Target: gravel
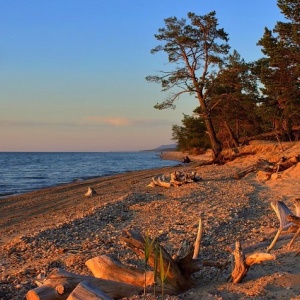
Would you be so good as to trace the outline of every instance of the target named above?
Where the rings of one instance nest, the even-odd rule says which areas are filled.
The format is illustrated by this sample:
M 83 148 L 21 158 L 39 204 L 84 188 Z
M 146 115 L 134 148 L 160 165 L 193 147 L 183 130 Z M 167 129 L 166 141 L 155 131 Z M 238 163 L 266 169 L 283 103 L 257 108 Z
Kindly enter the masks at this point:
M 43 218 L 39 216 L 32 223 L 32 231 L 23 233 L 22 227 L 14 227 L 14 238 L 0 246 L 0 299 L 23 299 L 28 291 L 36 287 L 35 281 L 48 275 L 52 269 L 58 267 L 79 274 L 92 275 L 85 265 L 86 260 L 99 255 L 108 254 L 116 255 L 125 265 L 140 265 L 141 263 L 134 253 L 119 239 L 124 228 L 133 228 L 157 238 L 172 256 L 178 249 L 183 239 L 196 240 L 198 221 L 201 213 L 204 231 L 201 246 L 200 259 L 225 260 L 229 256 L 226 247 L 233 245 L 236 240 L 240 240 L 243 246 L 264 240 L 264 231 L 272 229 L 277 224 L 273 214 L 269 214 L 270 210 L 269 201 L 260 198 L 260 190 L 251 178 L 237 180 L 232 178 L 237 167 L 209 165 L 200 167 L 196 162 L 186 167 L 178 166 L 179 170 L 196 170 L 203 177 L 201 181 L 167 189 L 160 187 L 151 188 L 146 186 L 151 180 L 151 176 L 146 176 L 147 172 L 133 180 L 133 173 L 121 176 L 122 189 L 117 186 L 121 177 L 115 176 L 109 183 L 110 189 L 97 189 L 96 180 L 93 187 L 98 191 L 98 195 L 93 198 L 66 204 L 56 215 L 52 215 L 52 223 L 48 220 L 43 225 Z M 216 277 L 218 270 L 210 267 L 195 274 L 195 282 L 207 282 Z M 79 191 L 73 192 L 72 197 L 81 200 L 84 187 Z M 163 170 L 168 174 L 170 169 L 152 170 L 152 175 Z M 225 270 L 224 275 L 228 275 L 229 270 Z M 47 195 L 47 191 L 43 191 L 43 196 Z M 38 198 L 39 193 L 33 195 Z

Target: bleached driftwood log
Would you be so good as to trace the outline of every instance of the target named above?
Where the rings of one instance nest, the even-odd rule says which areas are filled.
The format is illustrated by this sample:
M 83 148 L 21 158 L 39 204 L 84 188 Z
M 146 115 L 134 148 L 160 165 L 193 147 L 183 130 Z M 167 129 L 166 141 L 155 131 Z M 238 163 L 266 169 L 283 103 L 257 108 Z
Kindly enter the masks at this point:
M 67 299 L 68 300 L 80 300 L 84 299 L 93 300 L 112 300 L 114 299 L 108 296 L 108 295 L 104 293 L 96 286 L 87 281 L 82 281 L 84 282 L 80 282 L 72 292 Z
M 124 282 L 138 286 L 142 287 L 146 284 L 146 286 L 151 286 L 154 282 L 154 271 L 147 271 L 145 276 L 144 270 L 136 268 L 125 266 L 122 262 L 117 259 L 106 255 L 102 255 L 97 257 L 90 259 L 85 263 L 86 265 L 95 277 L 105 279 L 111 280 L 119 282 Z M 146 283 L 145 281 L 146 277 Z
M 252 166 L 249 166 L 245 168 L 240 171 L 235 173 L 233 176 L 235 179 L 240 179 L 244 177 L 248 174 L 255 171 L 256 170 L 256 166 L 254 165 L 250 165 Z
M 291 222 L 297 225 L 298 227 L 298 228 L 292 239 L 288 245 L 289 250 L 290 249 L 292 245 L 298 236 L 299 236 L 300 232 L 300 217 L 298 217 L 294 215 L 288 215 L 287 217 L 287 221 Z
M 267 252 L 269 252 L 275 245 L 282 231 L 286 230 L 293 226 L 293 222 L 287 218 L 289 217 L 287 216 L 292 216 L 293 214 L 292 212 L 283 201 L 273 201 L 275 202 L 271 202 L 271 206 L 274 210 L 279 220 L 280 224 L 279 223 L 279 228 L 272 242 L 268 248 L 267 247 Z M 296 213 L 296 217 L 300 217 L 300 198 L 298 198 L 294 200 L 294 204 Z M 298 236 L 296 231 L 296 233 L 289 244 L 289 248 L 290 247 L 296 238 Z
M 202 235 L 203 234 L 202 221 L 201 215 L 200 213 L 199 222 L 197 236 L 194 247 L 193 259 L 197 259 L 199 255 L 201 245 Z
M 153 176 L 152 181 L 156 186 L 159 186 L 169 188 L 171 187 L 171 184 L 170 183 L 165 181 L 160 177 L 154 177 Z
M 163 175 L 160 175 L 156 177 L 153 177 L 152 180 L 148 186 L 151 187 L 159 186 L 169 188 L 172 186 L 180 186 L 183 184 L 191 183 L 193 182 L 197 182 L 201 180 L 201 176 L 197 176 L 197 172 L 186 173 L 188 172 L 181 172 L 177 171 L 172 173 L 167 177 Z
M 234 174 L 233 177 L 236 179 L 240 179 L 242 178 L 249 173 L 253 172 L 257 172 L 256 177 L 258 181 L 263 182 L 268 181 L 271 177 L 275 178 L 271 175 L 275 173 L 281 172 L 293 166 L 299 162 L 300 160 L 300 156 L 296 156 L 288 159 L 284 157 L 281 158 L 278 162 L 272 163 L 265 159 L 260 159 L 253 165 L 249 166 Z
M 91 197 L 97 194 L 97 193 L 93 188 L 89 187 L 88 186 L 88 191 L 86 192 L 84 196 L 87 197 Z
M 29 291 L 26 296 L 26 300 L 61 300 L 66 299 L 75 288 L 80 282 L 86 281 L 94 285 L 107 295 L 112 298 L 118 298 L 127 297 L 141 293 L 142 291 L 141 287 L 136 286 L 124 283 L 117 282 L 93 277 L 94 276 L 88 276 L 80 275 L 68 272 L 62 269 L 57 269 L 53 270 L 45 281 L 42 285 L 34 289 Z

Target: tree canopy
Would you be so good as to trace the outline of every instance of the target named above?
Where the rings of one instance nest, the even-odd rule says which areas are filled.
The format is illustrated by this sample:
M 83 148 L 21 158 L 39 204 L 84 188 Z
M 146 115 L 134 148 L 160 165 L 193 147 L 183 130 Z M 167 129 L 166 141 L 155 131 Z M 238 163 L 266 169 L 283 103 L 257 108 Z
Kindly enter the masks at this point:
M 177 100 L 185 93 L 195 97 L 198 102 L 194 111 L 197 115 L 192 117 L 184 115 L 182 122 L 183 126 L 174 125 L 172 129 L 173 133 L 173 139 L 177 140 L 179 148 L 196 147 L 201 147 L 201 143 L 206 146 L 207 140 L 203 135 L 207 135 L 216 158 L 220 153 L 223 147 L 237 147 L 243 141 L 250 140 L 252 136 L 265 135 L 270 132 L 281 134 L 281 138 L 292 140 L 298 138 L 300 126 L 300 93 L 299 89 L 300 73 L 300 0 L 278 0 L 277 4 L 287 21 L 283 22 L 278 22 L 273 30 L 266 28 L 263 36 L 256 44 L 261 47 L 263 57 L 254 62 L 246 62 L 235 49 L 230 54 L 230 48 L 228 34 L 218 24 L 215 11 L 201 16 L 191 12 L 187 14 L 187 19 L 171 17 L 164 20 L 165 26 L 159 29 L 155 37 L 160 44 L 150 51 L 154 54 L 160 52 L 167 54 L 169 65 L 158 74 L 145 77 L 150 82 L 160 83 L 163 92 L 169 93 L 165 99 L 153 106 L 157 109 L 175 108 Z M 194 134 L 198 131 L 199 135 Z
M 269 117 L 270 126 L 276 130 L 283 130 L 288 138 L 293 140 L 292 131 L 293 126 L 299 125 L 300 115 L 300 92 L 299 88 L 300 72 L 300 22 L 299 11 L 300 5 L 299 1 L 291 0 L 278 0 L 278 5 L 282 12 L 289 21 L 287 22 L 278 22 L 273 30 L 266 28 L 263 37 L 259 40 L 258 45 L 262 46 L 262 51 L 265 56 L 257 61 L 257 65 L 259 69 L 259 77 L 263 85 L 262 92 L 265 98 L 263 101 L 264 107 L 270 112 Z
M 175 17 L 165 19 L 165 27 L 159 29 L 155 37 L 162 43 L 150 51 L 156 53 L 162 51 L 167 53 L 169 63 L 175 65 L 172 70 L 161 71 L 161 75 L 148 76 L 146 79 L 152 82 L 160 83 L 163 91 L 175 90 L 161 103 L 155 105 L 156 109 L 175 108 L 174 102 L 183 94 L 188 93 L 196 97 L 201 108 L 201 115 L 205 123 L 213 151 L 217 158 L 221 150 L 221 145 L 217 138 L 209 110 L 207 106 L 207 100 L 216 77 L 218 70 L 223 63 L 223 57 L 229 52 L 228 35 L 223 29 L 219 30 L 215 11 L 203 16 L 198 16 L 193 13 L 188 13 L 189 22 L 185 19 L 178 19 Z

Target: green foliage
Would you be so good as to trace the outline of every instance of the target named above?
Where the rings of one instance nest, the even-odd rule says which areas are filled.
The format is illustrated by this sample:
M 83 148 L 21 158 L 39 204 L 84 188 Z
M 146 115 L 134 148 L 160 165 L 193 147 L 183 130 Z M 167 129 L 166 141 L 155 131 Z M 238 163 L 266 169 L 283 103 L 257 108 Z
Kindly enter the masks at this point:
M 149 236 L 148 232 L 147 232 L 144 239 L 145 239 L 144 264 L 144 270 L 145 274 L 144 283 L 144 300 L 146 297 L 146 273 L 149 259 L 152 253 L 154 253 L 154 297 L 156 294 L 156 280 L 158 276 L 158 272 L 159 273 L 161 285 L 162 285 L 162 299 L 164 299 L 164 283 L 168 276 L 170 268 L 170 262 L 166 270 L 164 264 L 165 264 L 163 256 L 162 249 L 159 245 L 156 238 L 155 238 L 151 240 Z
M 255 136 L 267 132 L 284 132 L 288 139 L 293 140 L 293 128 L 299 127 L 300 121 L 300 0 L 277 0 L 277 4 L 286 19 L 286 22 L 277 22 L 273 30 L 265 28 L 264 35 L 258 42 L 264 57 L 252 63 L 245 62 L 236 50 L 229 54 L 228 35 L 218 24 L 215 11 L 202 16 L 189 12 L 186 19 L 174 17 L 165 19 L 165 26 L 159 29 L 155 37 L 160 44 L 151 50 L 151 53 L 163 52 L 167 55 L 169 63 L 167 69 L 162 71 L 157 75 L 147 77 L 148 82 L 160 83 L 163 92 L 168 92 L 168 97 L 163 101 L 155 105 L 155 109 L 176 108 L 176 102 L 182 94 L 188 93 L 198 100 L 198 107 L 194 110 L 198 117 L 184 116 L 181 125 L 172 125 L 172 138 L 177 142 L 179 150 L 190 151 L 194 149 L 211 147 L 216 158 L 224 146 L 235 147 L 251 136 Z
M 189 116 L 184 114 L 182 121 L 183 126 L 173 125 L 172 128 L 172 139 L 177 142 L 177 147 L 180 151 L 184 151 L 191 152 L 195 149 L 200 149 L 198 148 L 206 149 L 210 147 L 210 143 L 209 139 L 203 119 L 201 117 L 197 117 Z
M 210 92 L 208 88 L 216 78 L 216 74 L 223 63 L 223 59 L 228 53 L 229 49 L 227 33 L 222 28 L 218 28 L 218 24 L 215 11 L 213 11 L 205 15 L 199 16 L 193 13 L 188 13 L 188 20 L 172 17 L 165 19 L 165 27 L 159 29 L 155 37 L 161 44 L 151 50 L 151 53 L 165 52 L 168 57 L 169 66 L 174 65 L 174 69 L 161 71 L 161 75 L 147 76 L 146 80 L 160 84 L 163 92 L 174 90 L 164 101 L 155 105 L 155 109 L 175 108 L 175 102 L 183 94 L 187 93 L 195 96 L 198 101 L 203 113 L 203 119 L 206 125 L 206 129 L 209 133 L 210 142 L 216 156 L 221 152 L 221 146 L 216 137 L 215 130 L 212 123 L 210 113 L 207 108 L 206 100 Z
M 278 0 L 277 4 L 279 8 L 280 8 L 282 12 L 286 17 L 286 18 L 291 20 L 294 22 L 299 22 L 300 20 L 300 4 L 299 0 Z
M 258 43 L 262 48 L 262 52 L 266 56 L 258 61 L 256 68 L 258 74 L 263 85 L 262 92 L 265 97 L 264 106 L 268 112 L 269 122 L 272 126 L 274 130 L 285 130 L 290 139 L 292 139 L 291 132 L 292 126 L 299 125 L 300 117 L 300 91 L 299 87 L 300 69 L 300 38 L 299 34 L 300 28 L 300 18 L 299 14 L 300 8 L 300 4 L 298 0 L 278 0 L 278 5 L 282 12 L 290 21 L 286 22 L 278 22 L 272 31 L 266 28 L 263 36 Z
M 156 281 L 158 274 L 158 261 L 159 251 L 160 249 L 158 243 L 156 242 L 154 246 L 154 296 L 156 296 L 156 286 L 157 282 Z
M 257 78 L 252 71 L 252 64 L 245 62 L 236 50 L 230 55 L 228 56 L 215 81 L 211 87 L 211 94 L 208 103 L 215 127 L 218 131 L 218 138 L 224 143 L 226 143 L 233 147 L 238 147 L 238 139 L 242 138 L 255 131 L 254 125 L 256 120 L 255 111 L 258 101 L 258 97 Z
M 159 257 L 159 261 L 160 269 L 159 267 L 160 273 L 160 277 L 162 288 L 162 299 L 164 299 L 164 283 L 166 279 L 168 276 L 170 268 L 170 263 L 169 263 L 166 271 L 164 265 L 164 260 L 162 252 L 162 250 L 160 247 Z
M 145 277 L 144 282 L 144 298 L 146 294 L 146 275 L 148 263 L 150 256 L 153 251 L 153 249 L 155 242 L 156 239 L 151 240 L 148 233 L 146 233 L 145 237 L 145 241 L 144 258 L 144 273 Z

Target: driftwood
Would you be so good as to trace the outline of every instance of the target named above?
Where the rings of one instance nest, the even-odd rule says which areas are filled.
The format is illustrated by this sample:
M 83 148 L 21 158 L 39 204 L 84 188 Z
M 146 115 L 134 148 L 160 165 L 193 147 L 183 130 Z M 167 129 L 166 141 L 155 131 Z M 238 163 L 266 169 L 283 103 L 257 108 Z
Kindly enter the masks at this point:
M 129 284 L 133 284 L 137 286 L 144 287 L 145 283 L 145 277 L 146 279 L 146 286 L 151 286 L 154 282 L 154 271 L 147 271 L 145 276 L 144 270 L 132 267 L 130 268 L 126 266 L 119 260 L 110 256 L 103 255 L 88 260 L 85 264 L 93 274 L 97 278 L 107 279 L 119 282 L 125 282 Z
M 240 179 L 244 177 L 248 174 L 255 171 L 256 170 L 256 166 L 255 165 L 251 165 L 251 166 L 245 168 L 238 172 L 234 174 L 234 178 L 236 179 Z
M 197 259 L 199 255 L 201 243 L 202 236 L 203 232 L 202 225 L 202 220 L 201 215 L 200 213 L 199 224 L 198 229 L 197 236 L 194 247 L 193 259 Z
M 274 173 L 278 174 L 278 173 L 283 171 L 293 166 L 299 162 L 300 160 L 300 156 L 296 156 L 288 159 L 284 157 L 280 157 L 282 158 L 277 162 L 273 163 L 268 161 L 268 160 L 263 159 L 259 159 L 256 164 L 254 164 L 243 169 L 235 173 L 233 176 L 236 179 L 240 179 L 247 175 L 249 173 L 253 172 L 257 172 L 256 176 L 258 181 L 264 182 L 270 179 Z
M 279 228 L 272 242 L 268 248 L 267 247 L 267 252 L 269 252 L 274 246 L 283 230 L 286 230 L 293 226 L 295 222 L 291 221 L 294 220 L 292 216 L 294 215 L 291 211 L 283 201 L 274 201 L 276 202 L 271 202 L 271 206 L 274 210 L 279 220 L 280 224 L 279 223 Z M 300 198 L 298 198 L 294 200 L 294 204 L 296 213 L 296 217 L 300 217 Z M 299 235 L 298 230 L 295 234 L 290 243 L 289 242 L 289 247 L 290 247 L 298 235 Z
M 162 246 L 158 245 L 161 250 L 163 258 L 163 266 L 164 270 L 170 269 L 166 279 L 164 283 L 164 288 L 167 293 L 172 294 L 176 294 L 181 291 L 188 288 L 191 284 L 190 278 L 184 276 L 184 272 L 180 269 L 179 265 L 169 254 Z M 145 239 L 139 232 L 130 230 L 124 230 L 122 234 L 122 239 L 140 258 L 144 258 L 145 254 Z M 154 268 L 155 264 L 155 253 L 152 251 L 149 258 L 148 265 Z M 150 244 L 152 241 L 150 239 Z M 157 271 L 160 272 L 160 270 Z
M 95 277 L 79 275 L 60 269 L 54 269 L 46 279 L 42 282 L 38 282 L 38 287 L 28 292 L 25 299 L 30 300 L 36 299 L 45 300 L 56 300 L 69 299 L 91 299 L 79 296 L 88 293 L 95 294 L 93 299 L 106 299 L 105 296 L 112 298 L 120 298 L 132 296 L 140 294 L 146 285 L 146 292 L 153 292 L 155 283 L 156 292 L 162 290 L 162 281 L 161 283 L 158 275 L 156 279 L 153 271 L 145 272 L 137 268 L 126 267 L 118 260 L 104 255 L 90 259 L 86 262 L 86 266 L 90 269 Z M 183 243 L 176 260 L 172 258 L 165 249 L 156 242 L 156 246 L 160 249 L 163 259 L 163 265 L 155 264 L 155 253 L 151 252 L 148 264 L 154 268 L 156 266 L 158 274 L 164 269 L 167 278 L 163 283 L 164 291 L 169 294 L 175 294 L 190 287 L 192 282 L 190 276 L 194 272 L 198 271 L 201 267 L 198 263 L 194 264 L 192 260 L 193 254 L 198 256 L 197 252 L 200 248 L 200 244 L 202 228 L 200 217 L 199 227 L 196 244 L 196 252 L 194 252 L 192 243 Z M 142 258 L 144 258 L 145 244 L 145 238 L 137 232 L 124 230 L 122 240 Z
M 170 188 L 171 187 L 171 183 L 169 182 L 164 181 L 161 177 L 154 177 L 153 176 L 152 181 L 154 184 L 154 186 L 159 186 L 167 188 Z
M 288 221 L 293 223 L 297 225 L 298 227 L 298 229 L 294 235 L 292 239 L 288 245 L 289 250 L 290 249 L 292 245 L 298 236 L 299 236 L 300 232 L 300 217 L 298 217 L 294 215 L 288 215 L 287 218 Z
M 42 285 L 34 289 L 29 291 L 26 296 L 26 300 L 59 300 L 66 299 L 80 282 L 86 281 L 100 289 L 103 293 L 107 294 L 110 298 L 118 298 L 127 297 L 141 293 L 142 291 L 141 287 L 113 281 L 96 278 L 92 276 L 87 276 L 71 273 L 61 269 L 54 269 Z
M 298 156 L 296 157 L 292 157 L 289 159 L 285 159 L 287 158 L 283 157 L 276 163 L 275 168 L 276 172 L 281 172 L 293 166 L 299 162 L 299 158 Z
M 151 182 L 147 185 L 150 187 L 160 186 L 162 187 L 169 188 L 172 186 L 180 186 L 183 184 L 191 183 L 193 182 L 197 182 L 201 180 L 201 179 L 200 175 L 199 177 L 196 172 L 192 172 L 190 173 L 177 171 L 172 173 L 168 176 L 160 175 L 156 177 L 153 177 Z
M 230 280 L 233 283 L 237 283 L 241 282 L 244 277 L 246 276 L 249 269 L 252 265 L 260 263 L 264 261 L 270 260 L 274 260 L 276 259 L 275 255 L 271 255 L 267 253 L 256 253 L 249 255 L 246 258 L 241 246 L 241 245 L 239 241 L 237 241 L 235 245 L 235 249 L 231 251 L 231 247 L 227 249 L 232 253 L 233 258 L 232 261 L 232 271 L 231 275 Z
M 168 294 L 177 294 L 188 289 L 194 284 L 191 275 L 206 266 L 216 267 L 222 270 L 228 265 L 228 259 L 225 263 L 198 259 L 200 249 L 202 233 L 202 221 L 200 215 L 198 232 L 196 240 L 194 244 L 190 241 L 186 240 L 182 241 L 181 245 L 176 255 L 172 256 L 158 243 L 157 239 L 142 236 L 138 231 L 130 230 L 123 230 L 121 239 L 129 247 L 145 262 L 145 253 L 146 249 L 150 244 L 152 249 L 149 254 L 149 258 L 146 265 L 154 270 L 147 270 L 147 271 L 136 268 L 126 266 L 117 259 L 110 256 L 103 255 L 87 260 L 86 265 L 95 277 L 91 276 L 85 276 L 72 273 L 59 269 L 54 269 L 40 286 L 28 292 L 26 296 L 27 300 L 39 299 L 42 300 L 61 300 L 98 299 L 107 300 L 112 298 L 116 299 L 138 295 L 143 291 L 146 292 L 163 291 Z M 275 259 L 275 256 L 267 253 L 255 253 L 246 257 L 237 241 L 235 250 L 229 250 L 234 260 L 231 278 L 233 283 L 238 283 L 245 277 L 250 267 L 254 264 L 267 260 Z
M 112 300 L 114 299 L 108 296 L 108 295 L 104 293 L 96 286 L 87 281 L 82 281 L 84 282 L 80 282 L 66 300 L 80 300 L 84 299 L 93 300 Z
M 91 197 L 95 195 L 97 195 L 97 193 L 93 188 L 89 187 L 88 186 L 88 191 L 86 192 L 84 196 L 87 197 Z

